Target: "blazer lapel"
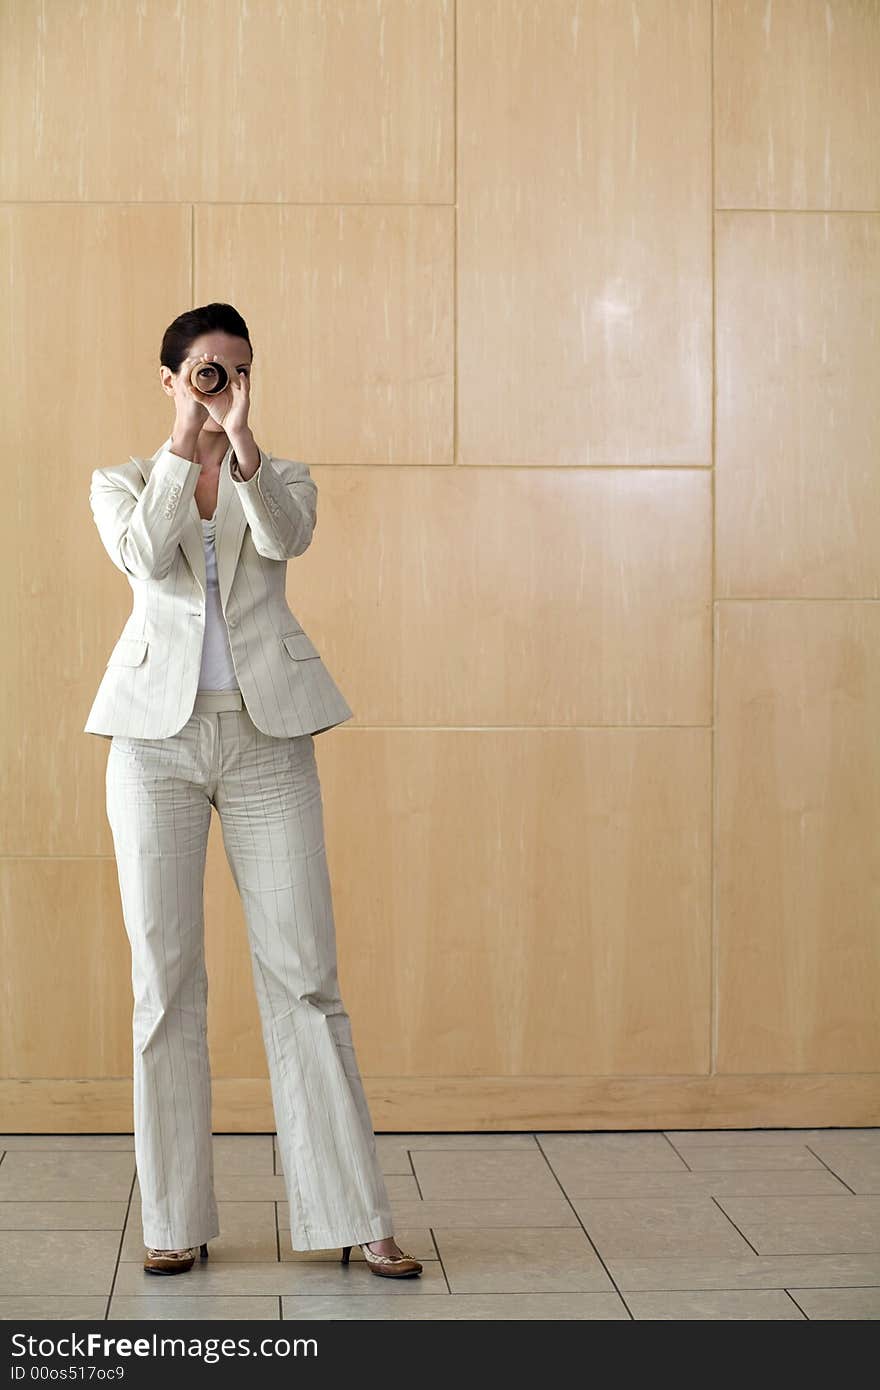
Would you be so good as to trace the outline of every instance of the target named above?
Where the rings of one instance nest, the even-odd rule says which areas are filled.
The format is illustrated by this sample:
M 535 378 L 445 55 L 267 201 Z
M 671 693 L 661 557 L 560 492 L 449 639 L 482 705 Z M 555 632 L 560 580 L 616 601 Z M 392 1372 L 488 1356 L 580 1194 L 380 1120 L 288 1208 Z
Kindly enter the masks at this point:
M 247 522 L 230 470 L 233 449 L 231 444 L 222 462 L 219 480 L 216 514 L 215 550 L 217 560 L 218 582 L 221 604 L 224 612 L 234 576 Z
M 215 536 L 219 591 L 224 611 L 236 568 L 246 525 L 246 519 L 229 470 L 233 450 L 231 444 L 222 462 L 219 476 Z M 207 584 L 201 517 L 194 496 L 190 501 L 188 515 L 181 534 L 180 546 L 205 596 Z M 161 452 L 171 444 L 170 436 L 149 460 L 132 457 L 146 481 Z

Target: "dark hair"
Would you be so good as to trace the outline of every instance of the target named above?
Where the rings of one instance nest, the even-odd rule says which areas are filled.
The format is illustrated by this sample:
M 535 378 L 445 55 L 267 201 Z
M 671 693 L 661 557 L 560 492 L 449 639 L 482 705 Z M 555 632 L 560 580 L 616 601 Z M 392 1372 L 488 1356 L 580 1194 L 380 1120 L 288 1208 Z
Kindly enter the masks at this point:
M 189 353 L 191 344 L 203 334 L 218 329 L 248 342 L 253 356 L 253 349 L 245 321 L 232 305 L 220 302 L 213 302 L 180 314 L 168 327 L 163 336 L 160 354 L 160 364 L 167 367 L 176 375 Z

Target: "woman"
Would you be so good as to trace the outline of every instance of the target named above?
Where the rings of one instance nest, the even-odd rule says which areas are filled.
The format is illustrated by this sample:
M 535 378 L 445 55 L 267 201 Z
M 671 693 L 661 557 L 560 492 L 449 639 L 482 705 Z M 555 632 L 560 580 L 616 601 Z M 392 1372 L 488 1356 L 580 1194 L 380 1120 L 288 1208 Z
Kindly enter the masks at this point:
M 103 544 L 134 590 L 133 609 L 111 656 L 84 730 L 110 739 L 106 776 L 107 812 L 114 842 L 124 921 L 132 952 L 135 1139 L 148 1273 L 167 1274 L 188 1271 L 220 1230 L 214 1191 L 203 906 L 204 868 L 212 805 L 220 816 L 227 859 L 244 908 L 290 1213 L 293 1249 L 343 1248 L 343 1263 L 357 1242 L 372 1273 L 393 1277 L 421 1273 L 421 1263 L 401 1251 L 393 1238 L 390 1206 L 337 975 L 336 944 L 314 736 L 353 715 L 313 644 L 286 604 L 286 563 L 307 548 L 315 528 L 317 490 L 306 465 L 276 458 L 256 444 L 248 422 L 253 353 L 246 325 L 231 305 L 211 304 L 178 317 L 165 333 L 160 358 L 162 388 L 176 406 L 173 433 L 154 457 L 94 471 L 89 501 Z M 221 362 L 230 380 L 220 395 L 203 394 L 189 380 L 196 362 Z

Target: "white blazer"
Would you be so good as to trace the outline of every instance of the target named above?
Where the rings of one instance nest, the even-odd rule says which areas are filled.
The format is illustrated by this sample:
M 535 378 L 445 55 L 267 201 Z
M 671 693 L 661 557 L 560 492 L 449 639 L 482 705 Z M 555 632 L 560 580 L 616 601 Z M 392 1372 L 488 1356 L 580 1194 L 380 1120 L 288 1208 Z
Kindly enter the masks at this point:
M 106 737 L 166 738 L 178 732 L 191 716 L 199 680 L 206 614 L 206 576 L 202 525 L 194 495 L 201 467 L 170 451 L 171 436 L 149 460 L 136 459 L 92 472 L 90 506 L 102 542 L 115 566 L 126 574 L 133 593 L 133 609 L 111 654 L 83 731 Z M 220 598 L 228 629 L 233 662 L 245 705 L 254 724 L 268 735 L 282 737 L 321 732 L 354 717 L 351 709 L 286 600 L 286 562 L 306 551 L 315 529 L 317 489 L 306 464 L 277 458 L 260 448 L 260 464 L 250 480 L 242 480 L 230 445 L 221 465 L 216 514 L 216 550 Z

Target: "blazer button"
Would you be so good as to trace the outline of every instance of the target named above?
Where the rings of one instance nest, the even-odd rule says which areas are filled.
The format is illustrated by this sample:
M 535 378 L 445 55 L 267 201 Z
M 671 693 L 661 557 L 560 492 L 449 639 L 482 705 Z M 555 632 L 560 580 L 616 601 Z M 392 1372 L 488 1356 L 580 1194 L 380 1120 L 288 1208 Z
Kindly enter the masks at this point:
M 238 623 L 238 618 L 234 616 L 227 616 L 227 623 L 229 627 L 236 627 Z

